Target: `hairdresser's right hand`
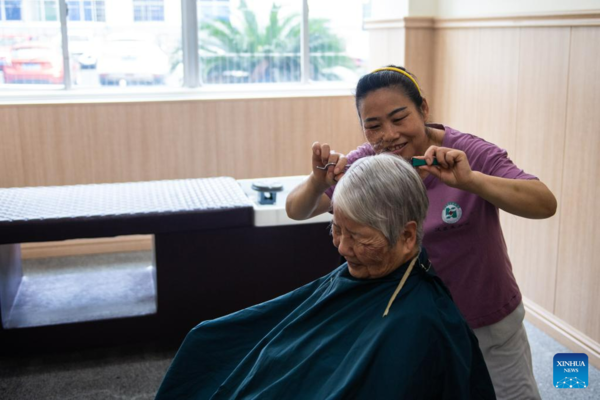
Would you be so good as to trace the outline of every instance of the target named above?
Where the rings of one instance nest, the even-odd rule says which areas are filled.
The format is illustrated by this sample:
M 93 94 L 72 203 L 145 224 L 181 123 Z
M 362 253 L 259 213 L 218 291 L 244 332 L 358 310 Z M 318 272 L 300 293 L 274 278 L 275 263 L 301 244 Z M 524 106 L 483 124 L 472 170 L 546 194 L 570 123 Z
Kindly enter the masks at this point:
M 330 187 L 336 184 L 344 175 L 347 163 L 347 159 L 345 155 L 331 150 L 329 144 L 325 143 L 314 142 L 312 146 L 312 166 L 313 172 L 311 178 L 316 186 L 324 192 Z M 325 170 L 318 169 L 317 166 L 322 167 L 330 163 L 335 163 L 335 165 L 331 165 Z

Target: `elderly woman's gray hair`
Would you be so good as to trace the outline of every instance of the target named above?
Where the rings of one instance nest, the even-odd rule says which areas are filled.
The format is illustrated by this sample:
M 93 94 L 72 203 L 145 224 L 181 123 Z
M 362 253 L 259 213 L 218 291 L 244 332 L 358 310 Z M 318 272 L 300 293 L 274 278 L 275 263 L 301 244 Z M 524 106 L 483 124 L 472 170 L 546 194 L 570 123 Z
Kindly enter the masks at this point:
M 425 187 L 421 179 L 415 170 L 408 162 L 401 158 L 390 154 L 382 154 L 363 158 L 354 162 L 337 185 L 332 200 L 336 210 L 340 211 L 347 217 L 356 222 L 379 230 L 387 239 L 390 246 L 394 246 L 407 223 L 414 220 L 417 224 L 417 245 L 421 245 L 423 234 L 423 222 L 426 216 L 429 203 Z

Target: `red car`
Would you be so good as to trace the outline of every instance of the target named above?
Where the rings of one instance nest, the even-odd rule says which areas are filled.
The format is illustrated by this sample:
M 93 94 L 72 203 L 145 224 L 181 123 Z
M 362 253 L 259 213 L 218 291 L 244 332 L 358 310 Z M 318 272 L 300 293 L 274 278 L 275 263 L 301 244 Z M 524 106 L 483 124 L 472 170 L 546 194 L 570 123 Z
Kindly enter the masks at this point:
M 60 48 L 53 47 L 46 43 L 27 42 L 12 47 L 10 54 L 10 59 L 8 64 L 4 66 L 4 79 L 5 83 L 48 84 L 62 84 L 64 75 L 62 55 Z
M 13 46 L 22 42 L 28 41 L 32 39 L 32 37 L 28 35 L 16 34 L 5 34 L 0 36 L 0 71 L 3 71 L 3 67 L 7 64 L 10 57 L 10 51 Z

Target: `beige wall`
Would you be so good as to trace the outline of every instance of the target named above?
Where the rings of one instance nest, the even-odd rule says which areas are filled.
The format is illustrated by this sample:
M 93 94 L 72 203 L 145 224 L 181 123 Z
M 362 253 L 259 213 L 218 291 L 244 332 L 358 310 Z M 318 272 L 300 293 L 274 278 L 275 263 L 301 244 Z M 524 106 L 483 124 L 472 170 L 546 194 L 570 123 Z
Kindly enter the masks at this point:
M 362 135 L 351 96 L 274 99 L 180 101 L 164 102 L 95 104 L 28 105 L 0 106 L 0 187 L 55 185 L 135 181 L 218 176 L 231 176 L 237 179 L 308 174 L 310 170 L 310 147 L 314 140 L 334 142 L 336 151 L 346 152 L 363 142 Z

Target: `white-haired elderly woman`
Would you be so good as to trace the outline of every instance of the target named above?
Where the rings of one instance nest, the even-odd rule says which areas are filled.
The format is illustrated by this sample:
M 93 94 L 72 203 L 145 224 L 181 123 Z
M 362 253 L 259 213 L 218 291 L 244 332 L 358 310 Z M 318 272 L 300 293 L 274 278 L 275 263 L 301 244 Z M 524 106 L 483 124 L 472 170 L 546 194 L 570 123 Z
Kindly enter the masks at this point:
M 286 295 L 215 320 L 202 322 L 188 334 L 167 373 L 157 395 L 157 399 L 495 399 L 493 387 L 476 338 L 456 307 L 447 289 L 435 274 L 425 251 L 420 246 L 428 199 L 421 179 L 407 162 L 393 155 L 379 155 L 355 161 L 337 187 L 333 199 L 332 235 L 334 244 L 347 261 L 331 273 Z

